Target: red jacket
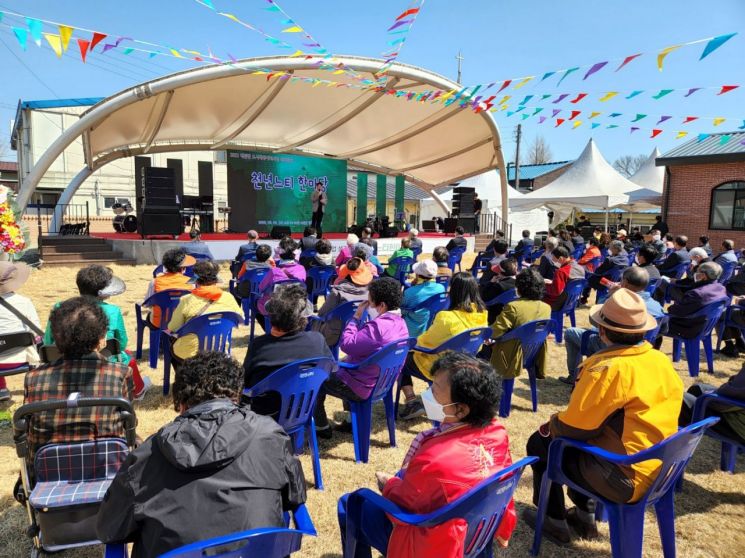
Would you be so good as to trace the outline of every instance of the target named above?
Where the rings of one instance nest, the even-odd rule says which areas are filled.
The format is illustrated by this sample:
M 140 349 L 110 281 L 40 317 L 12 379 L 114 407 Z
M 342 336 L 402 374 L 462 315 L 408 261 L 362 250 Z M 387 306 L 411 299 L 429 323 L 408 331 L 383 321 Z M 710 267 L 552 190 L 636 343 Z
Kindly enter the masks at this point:
M 412 513 L 430 513 L 453 501 L 488 477 L 512 464 L 507 433 L 503 426 L 495 419 L 483 429 L 465 424 L 424 439 L 402 474 L 402 478 L 392 477 L 384 487 L 383 496 Z M 467 526 L 464 520 L 453 520 L 434 528 L 421 528 L 398 524 L 394 519 L 394 528 L 388 544 L 387 558 L 408 558 L 415 556 L 446 558 L 463 557 Z M 509 503 L 495 536 L 505 546 L 516 525 L 516 516 L 513 502 Z
M 571 263 L 569 262 L 564 265 L 556 269 L 551 283 L 546 285 L 544 298 L 543 301 L 547 304 L 552 305 L 564 292 L 566 285 L 569 280 L 569 276 L 571 268 Z

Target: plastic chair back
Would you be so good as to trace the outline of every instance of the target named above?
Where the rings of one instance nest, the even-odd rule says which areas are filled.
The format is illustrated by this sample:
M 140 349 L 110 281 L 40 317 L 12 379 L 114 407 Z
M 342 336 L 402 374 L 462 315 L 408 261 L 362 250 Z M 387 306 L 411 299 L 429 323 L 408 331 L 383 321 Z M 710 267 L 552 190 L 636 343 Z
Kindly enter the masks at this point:
M 417 261 L 423 250 L 423 246 L 419 246 L 419 247 L 412 249 L 413 257 L 414 261 Z
M 182 297 L 190 293 L 190 290 L 180 289 L 169 289 L 154 294 L 145 301 L 142 306 L 153 308 L 158 308 L 160 311 L 160 323 L 159 330 L 167 329 L 167 325 L 171 318 Z M 138 318 L 138 322 L 141 320 L 141 314 Z
M 443 285 L 443 286 L 447 292 L 448 291 L 451 278 L 450 276 L 446 275 L 437 275 L 434 281 L 438 284 Z
M 500 304 L 503 305 L 518 299 L 517 290 L 513 288 L 509 290 L 502 293 L 496 297 L 489 301 L 485 302 L 485 306 L 490 307 Z
M 579 245 L 574 248 L 574 249 L 571 255 L 572 259 L 577 260 L 581 258 L 583 254 L 585 249 L 585 245 Z
M 411 268 L 414 262 L 413 258 L 405 256 L 401 256 L 394 258 L 388 262 L 388 265 L 393 264 L 396 266 L 396 271 L 395 278 L 403 285 L 405 285 L 407 276 L 411 273 Z
M 452 337 L 434 349 L 432 349 L 432 353 L 442 353 L 448 351 L 452 351 L 465 352 L 473 355 L 477 354 L 484 342 L 491 337 L 492 331 L 491 327 L 483 327 L 481 328 L 474 328 L 466 330 Z
M 429 316 L 427 326 L 427 328 L 431 327 L 437 313 L 448 308 L 450 301 L 447 292 L 434 295 L 428 298 L 419 305 L 415 310 L 425 310 L 429 312 Z
M 331 281 L 336 272 L 336 268 L 333 266 L 316 266 L 309 269 L 307 274 L 311 281 L 311 290 L 309 293 L 309 299 L 315 304 L 320 296 L 329 296 Z
M 733 275 L 738 262 L 730 261 L 726 261 L 721 264 L 722 269 L 722 273 L 718 280 L 718 282 L 722 284 L 726 284 L 730 279 Z
M 299 261 L 303 261 L 305 259 L 312 259 L 316 257 L 317 251 L 315 249 L 311 249 L 307 250 L 302 250 L 299 256 Z
M 671 277 L 672 278 L 680 280 L 688 271 L 690 264 L 688 263 L 683 263 L 676 265 L 672 272 Z
M 734 474 L 735 470 L 736 458 L 738 453 L 745 453 L 745 443 L 740 439 L 736 439 L 730 438 L 712 429 L 707 429 L 706 435 L 721 442 L 720 470 Z M 699 422 L 705 418 L 708 405 L 712 403 L 716 404 L 719 408 L 728 407 L 741 410 L 738 412 L 745 412 L 745 401 L 735 399 L 722 396 L 714 392 L 709 392 L 697 397 L 693 408 L 692 417 L 692 423 Z
M 729 303 L 729 298 L 724 298 L 719 300 L 712 302 L 693 314 L 686 317 L 686 319 L 694 319 L 704 317 L 706 321 L 703 328 L 697 337 L 700 338 L 711 336 L 710 335 Z
M 388 344 L 359 364 L 354 365 L 354 368 L 359 369 L 365 367 L 374 366 L 379 369 L 379 373 L 378 378 L 369 398 L 373 402 L 383 398 L 392 388 L 400 373 L 409 351 L 416 344 L 416 339 L 412 338 L 406 338 Z
M 583 291 L 587 284 L 586 279 L 573 279 L 568 282 L 565 287 L 565 291 L 567 295 L 566 299 L 560 311 L 563 313 L 567 313 L 575 308 Z
M 489 263 L 492 258 L 492 256 L 482 251 L 478 253 L 475 259 L 470 271 L 474 278 L 478 278 L 478 273 L 486 271 L 489 267 Z
M 449 252 L 448 261 L 448 266 L 454 273 L 456 264 L 460 271 L 462 257 L 466 249 L 463 247 L 455 247 Z
M 545 319 L 529 322 L 510 331 L 498 339 L 499 342 L 513 340 L 517 340 L 521 345 L 523 356 L 523 368 L 530 370 L 532 369 L 539 352 L 544 345 L 548 336 L 555 325 L 554 321 L 550 319 Z
M 196 335 L 199 339 L 199 351 L 212 351 L 229 352 L 233 329 L 238 327 L 240 320 L 240 316 L 233 312 L 217 312 L 215 313 L 208 313 L 194 318 L 185 323 L 176 333 L 180 337 L 191 334 Z

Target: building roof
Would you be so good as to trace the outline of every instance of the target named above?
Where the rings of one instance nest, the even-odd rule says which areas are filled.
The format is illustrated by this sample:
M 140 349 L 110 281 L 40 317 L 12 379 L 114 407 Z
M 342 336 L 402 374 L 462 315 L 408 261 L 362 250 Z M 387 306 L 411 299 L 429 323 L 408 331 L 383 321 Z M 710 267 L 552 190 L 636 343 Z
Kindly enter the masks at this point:
M 573 161 L 560 161 L 540 164 L 520 165 L 520 180 L 530 180 L 534 179 L 570 164 Z M 515 168 L 513 164 L 508 167 L 508 180 L 511 181 L 515 179 Z
M 710 134 L 702 140 L 695 138 L 657 158 L 656 162 L 657 166 L 667 166 L 683 164 L 694 164 L 716 162 L 732 162 L 745 160 L 745 132 L 736 131 Z M 722 143 L 722 136 L 731 136 L 728 142 Z
M 16 172 L 18 171 L 18 167 L 17 162 L 9 161 L 0 161 L 0 171 L 12 172 Z

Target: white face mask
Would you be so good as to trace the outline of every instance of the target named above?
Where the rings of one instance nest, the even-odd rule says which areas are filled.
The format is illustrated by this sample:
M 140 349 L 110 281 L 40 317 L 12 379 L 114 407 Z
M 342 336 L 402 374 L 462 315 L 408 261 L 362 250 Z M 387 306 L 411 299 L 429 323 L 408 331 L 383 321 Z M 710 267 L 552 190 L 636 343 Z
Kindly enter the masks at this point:
M 376 308 L 372 306 L 368 306 L 367 310 L 367 314 L 370 320 L 374 320 L 375 319 L 379 316 L 379 312 Z
M 430 387 L 422 393 L 421 397 L 427 418 L 432 421 L 441 422 L 445 420 L 445 418 L 451 417 L 455 417 L 455 415 L 449 415 L 445 414 L 444 407 L 455 405 L 455 402 L 447 405 L 443 405 L 436 401 L 432 392 L 432 388 Z

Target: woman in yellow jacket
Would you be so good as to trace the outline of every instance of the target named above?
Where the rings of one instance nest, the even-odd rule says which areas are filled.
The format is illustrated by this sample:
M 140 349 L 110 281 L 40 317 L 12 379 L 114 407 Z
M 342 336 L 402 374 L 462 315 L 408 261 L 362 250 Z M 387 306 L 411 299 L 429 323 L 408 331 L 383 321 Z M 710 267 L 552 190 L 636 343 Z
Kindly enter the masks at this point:
M 417 340 L 417 346 L 429 349 L 435 348 L 457 335 L 469 329 L 488 326 L 487 313 L 485 305 L 479 294 L 478 282 L 469 272 L 460 272 L 453 275 L 450 285 L 450 304 L 448 309 L 437 313 L 432 324 Z M 410 371 L 430 379 L 432 378 L 430 371 L 439 354 L 428 354 L 413 350 L 408 355 L 400 380 L 400 384 L 407 401 L 399 414 L 399 419 L 408 420 L 425 414 L 422 402 L 416 399 Z

